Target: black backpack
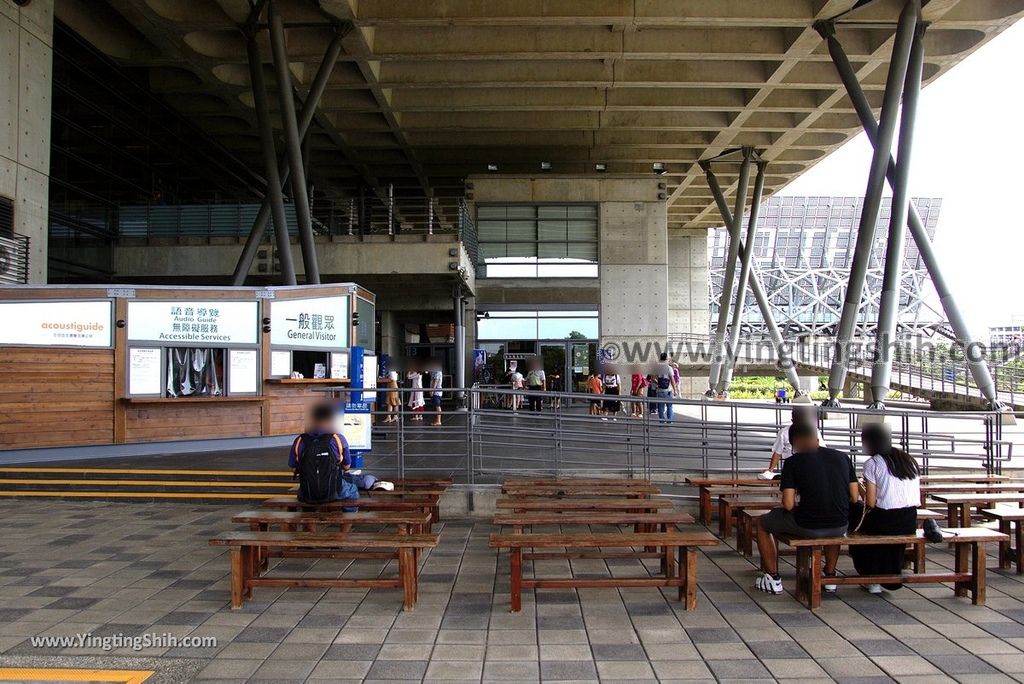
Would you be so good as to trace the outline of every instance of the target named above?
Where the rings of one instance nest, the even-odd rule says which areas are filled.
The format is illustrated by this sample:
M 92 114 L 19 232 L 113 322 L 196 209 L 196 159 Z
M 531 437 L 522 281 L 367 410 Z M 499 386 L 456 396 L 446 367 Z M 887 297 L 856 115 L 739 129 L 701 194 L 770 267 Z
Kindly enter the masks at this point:
M 337 498 L 341 469 L 338 456 L 331 451 L 330 444 L 336 437 L 332 434 L 312 435 L 303 436 L 303 445 L 298 464 L 299 487 L 298 498 L 302 503 L 317 504 L 325 504 Z

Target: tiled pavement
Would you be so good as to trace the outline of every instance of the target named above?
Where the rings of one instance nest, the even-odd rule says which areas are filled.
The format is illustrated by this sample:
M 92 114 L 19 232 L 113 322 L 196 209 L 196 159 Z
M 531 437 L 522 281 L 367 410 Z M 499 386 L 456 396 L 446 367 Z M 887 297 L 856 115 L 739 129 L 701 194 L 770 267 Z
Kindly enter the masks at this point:
M 439 680 L 457 681 L 776 680 L 1024 682 L 1024 580 L 991 569 L 987 607 L 975 607 L 943 586 L 918 585 L 876 598 L 851 587 L 826 600 L 814 616 L 789 597 L 752 594 L 753 566 L 725 545 L 701 557 L 699 609 L 687 614 L 669 593 L 651 589 L 527 592 L 522 614 L 508 614 L 507 558 L 487 549 L 488 523 L 455 520 L 442 526 L 440 546 L 425 557 L 418 607 L 404 614 L 398 590 L 256 590 L 255 600 L 236 612 L 228 608 L 228 565 L 224 550 L 207 546 L 207 538 L 232 526 L 228 518 L 238 507 L 57 501 L 0 501 L 4 527 L 0 549 L 0 666 L 153 667 L 157 683 L 202 680 L 238 681 Z M 205 649 L 81 650 L 32 648 L 30 636 L 83 634 L 101 635 L 150 633 L 217 637 L 218 646 Z M 373 575 L 384 569 L 381 561 L 281 561 L 312 576 Z M 575 574 L 626 575 L 646 572 L 637 561 L 573 561 Z M 567 562 L 537 562 L 537 572 L 552 576 L 569 571 Z M 948 565 L 950 558 L 943 548 L 929 548 L 930 563 Z M 792 568 L 786 570 L 787 589 L 792 587 Z

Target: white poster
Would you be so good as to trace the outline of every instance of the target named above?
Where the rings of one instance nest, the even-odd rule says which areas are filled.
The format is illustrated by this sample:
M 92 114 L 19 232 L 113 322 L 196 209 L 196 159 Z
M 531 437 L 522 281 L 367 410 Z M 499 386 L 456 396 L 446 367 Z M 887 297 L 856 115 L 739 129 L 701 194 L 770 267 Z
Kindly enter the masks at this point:
M 346 413 L 341 417 L 342 423 L 342 427 L 341 431 L 351 450 L 371 450 L 372 425 L 371 414 L 367 413 Z
M 335 379 L 344 379 L 348 378 L 348 354 L 335 352 L 330 354 L 330 378 Z
M 349 297 L 339 296 L 310 299 L 278 299 L 271 302 L 271 345 L 315 349 L 341 349 L 348 346 L 350 322 Z
M 20 345 L 94 347 L 112 347 L 112 301 L 97 301 L 0 302 L 0 344 Z
M 228 352 L 229 371 L 228 375 L 229 385 L 228 394 L 254 394 L 258 393 L 259 376 L 258 371 L 258 350 L 247 350 L 235 349 Z
M 130 341 L 146 341 L 159 342 L 169 345 L 192 346 L 200 344 L 258 344 L 258 302 L 220 301 L 128 301 L 127 326 L 127 336 Z
M 128 394 L 131 396 L 162 395 L 161 354 L 162 350 L 158 348 L 129 348 Z
M 363 362 L 363 387 L 367 389 L 373 389 L 377 388 L 378 361 L 376 356 L 372 355 L 364 355 Z M 363 392 L 362 399 L 365 402 L 376 402 L 376 392 L 371 391 Z
M 271 351 L 271 371 L 270 375 L 273 377 L 289 377 L 292 370 L 292 353 L 289 351 Z

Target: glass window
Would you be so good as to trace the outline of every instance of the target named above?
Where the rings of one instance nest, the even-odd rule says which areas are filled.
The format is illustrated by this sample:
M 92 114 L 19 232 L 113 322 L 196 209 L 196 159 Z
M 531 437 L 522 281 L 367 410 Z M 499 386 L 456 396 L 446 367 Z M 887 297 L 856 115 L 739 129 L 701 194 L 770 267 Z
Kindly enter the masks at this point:
M 220 396 L 225 394 L 224 371 L 224 358 L 225 350 L 220 348 L 166 348 L 166 366 L 167 372 L 166 397 L 183 397 Z
M 483 277 L 523 278 L 528 277 L 569 277 L 590 278 L 598 276 L 598 210 L 596 204 L 566 205 L 518 205 L 480 205 L 477 210 L 479 251 L 483 266 Z

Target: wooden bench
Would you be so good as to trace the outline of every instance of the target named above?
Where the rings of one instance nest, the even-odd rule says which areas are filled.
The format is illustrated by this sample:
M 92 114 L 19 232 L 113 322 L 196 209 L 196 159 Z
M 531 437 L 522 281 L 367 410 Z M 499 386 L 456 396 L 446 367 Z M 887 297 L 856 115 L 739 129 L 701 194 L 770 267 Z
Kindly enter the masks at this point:
M 839 576 L 826 578 L 828 584 L 847 585 L 913 583 L 954 583 L 956 596 L 965 596 L 970 593 L 973 605 L 984 605 L 986 589 L 986 562 L 985 543 L 1007 541 L 1007 535 L 984 528 L 951 528 L 943 531 L 943 542 L 954 546 L 954 568 L 953 572 L 924 573 L 878 576 Z M 796 597 L 813 611 L 820 606 L 822 589 L 824 583 L 822 562 L 824 547 L 872 544 L 927 544 L 920 531 L 915 535 L 854 535 L 826 538 L 803 538 L 775 535 L 778 542 L 797 548 L 796 568 L 797 572 Z
M 613 477 L 582 477 L 580 478 L 510 478 L 503 481 L 503 486 L 520 487 L 555 485 L 566 485 L 612 487 L 617 488 L 646 487 L 652 484 L 650 480 L 644 479 L 632 479 Z
M 423 511 L 395 512 L 344 512 L 339 510 L 329 511 L 296 511 L 252 510 L 233 516 L 232 521 L 249 525 L 251 532 L 268 531 L 276 525 L 286 532 L 302 531 L 313 533 L 321 526 L 337 526 L 337 533 L 348 532 L 354 526 L 395 527 L 399 534 L 422 534 L 428 532 L 431 521 L 431 514 Z M 371 551 L 329 551 L 307 550 L 283 550 L 273 553 L 257 550 L 257 569 L 261 572 L 267 568 L 269 557 L 338 558 L 391 558 L 393 554 Z M 418 563 L 418 548 L 414 553 Z
M 1011 503 L 1021 506 L 1024 502 L 1024 493 L 996 492 L 976 492 L 972 493 L 939 493 L 929 495 L 935 500 L 947 505 L 947 523 L 950 527 L 969 525 L 973 508 L 985 508 L 997 503 Z
M 779 484 L 777 480 L 742 479 L 730 478 L 693 478 L 687 477 L 686 482 L 691 485 L 697 487 L 699 492 L 699 518 L 706 527 L 712 523 L 712 505 L 713 497 L 711 493 L 711 487 L 774 487 L 778 489 Z
M 587 498 L 578 498 L 571 497 L 560 499 L 514 499 L 510 498 L 498 499 L 495 504 L 497 509 L 511 509 L 518 512 L 533 511 L 575 511 L 592 510 L 615 511 L 650 512 L 675 508 L 674 502 L 665 498 L 613 498 L 609 497 Z
M 924 483 L 920 484 L 921 496 L 921 506 L 925 505 L 928 496 L 934 498 L 938 494 L 979 494 L 1024 492 L 1024 483 L 1004 482 L 976 484 L 968 482 L 954 482 Z
M 325 504 L 316 505 L 308 504 L 298 501 L 294 496 L 271 497 L 261 502 L 263 507 L 284 509 L 290 511 L 333 511 L 342 512 L 344 508 L 357 508 L 361 511 L 421 511 L 431 514 L 431 526 L 436 520 L 434 514 L 437 504 L 429 499 L 412 497 L 404 498 L 365 497 L 349 500 L 338 500 Z
M 524 498 L 533 497 L 549 497 L 547 498 L 576 496 L 583 497 L 601 497 L 606 496 L 622 498 L 643 498 L 661 494 L 661 490 L 653 486 L 633 487 L 627 488 L 605 487 L 590 485 L 560 484 L 556 485 L 517 486 L 509 485 L 503 485 L 503 493 L 510 497 Z
M 746 494 L 719 494 L 718 505 L 719 536 L 723 539 L 727 538 L 732 530 L 734 521 L 738 521 L 738 512 L 746 508 L 772 508 L 781 504 L 781 492 L 775 492 L 771 493 L 767 492 L 758 495 Z
M 316 588 L 403 588 L 405 610 L 413 610 L 417 596 L 417 567 L 414 550 L 434 548 L 438 542 L 438 536 L 433 534 L 379 534 L 351 533 L 339 535 L 324 535 L 307 533 L 246 531 L 225 533 L 209 540 L 210 545 L 229 546 L 231 559 L 231 608 L 240 608 L 244 599 L 252 597 L 253 588 L 259 586 Z M 352 549 L 387 549 L 398 559 L 399 573 L 398 578 L 322 578 L 300 577 L 261 577 L 259 563 L 261 549 L 296 550 L 320 549 L 324 551 Z
M 510 572 L 511 612 L 520 612 L 522 590 L 533 588 L 608 588 L 631 587 L 679 587 L 679 601 L 685 601 L 685 608 L 689 610 L 696 607 L 697 572 L 697 547 L 718 545 L 718 540 L 709 533 L 702 531 L 674 531 L 662 533 L 624 534 L 620 533 L 576 534 L 492 534 L 489 543 L 491 548 L 508 549 L 510 553 Z M 641 578 L 524 578 L 522 567 L 524 556 L 523 549 L 559 548 L 580 550 L 602 548 L 615 548 L 651 547 L 663 549 L 662 576 Z M 676 572 L 676 557 L 678 553 L 679 573 Z
M 922 484 L 931 483 L 954 482 L 979 483 L 990 483 L 1006 481 L 1011 479 L 1006 475 L 959 473 L 939 473 L 937 474 L 925 474 L 920 476 L 920 480 Z
M 1011 567 L 1011 563 L 1016 565 L 1016 571 L 1017 575 L 1024 574 L 1024 508 L 1015 508 L 1006 507 L 994 509 L 985 509 L 981 512 L 986 518 L 999 521 L 1000 532 L 1013 538 L 1013 547 L 1009 541 L 1000 544 L 999 566 L 1002 570 Z
M 745 509 L 737 511 L 737 550 L 743 555 L 749 557 L 753 552 L 754 526 L 759 518 L 771 509 Z M 914 545 L 911 550 L 909 561 L 915 572 L 924 572 L 926 567 L 924 553 L 924 545 Z M 918 524 L 927 519 L 937 520 L 943 517 L 941 513 L 927 509 L 917 509 L 917 520 Z
M 641 527 L 640 532 L 645 528 L 652 530 L 654 526 L 660 527 L 663 532 L 668 525 L 689 524 L 694 522 L 693 516 L 685 512 L 672 510 L 647 513 L 637 513 L 613 511 L 597 511 L 564 513 L 549 511 L 503 514 L 496 515 L 493 520 L 494 525 L 500 527 L 512 527 L 515 533 L 522 533 L 525 527 L 548 525 L 632 525 Z

